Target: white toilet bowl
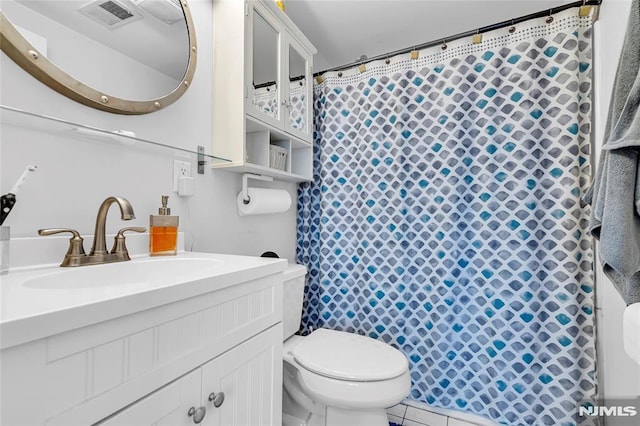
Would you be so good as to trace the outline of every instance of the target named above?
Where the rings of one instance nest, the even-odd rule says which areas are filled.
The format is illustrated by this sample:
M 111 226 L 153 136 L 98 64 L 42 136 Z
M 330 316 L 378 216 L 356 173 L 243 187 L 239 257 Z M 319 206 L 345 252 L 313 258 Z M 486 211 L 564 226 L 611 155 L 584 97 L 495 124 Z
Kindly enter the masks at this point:
M 295 334 L 300 325 L 306 268 L 299 265 L 291 265 L 284 274 L 284 292 L 283 321 L 284 325 L 283 372 L 283 426 L 389 426 L 385 409 L 402 401 L 409 394 L 411 383 L 407 359 L 400 351 L 384 343 L 371 338 L 350 333 L 324 329 L 319 329 L 304 337 Z
M 286 341 L 284 347 L 284 425 L 309 426 L 387 426 L 388 422 L 385 409 L 400 402 L 407 396 L 411 384 L 407 361 L 403 354 L 390 346 L 370 338 L 349 333 L 323 329 L 318 329 L 306 337 L 294 336 Z

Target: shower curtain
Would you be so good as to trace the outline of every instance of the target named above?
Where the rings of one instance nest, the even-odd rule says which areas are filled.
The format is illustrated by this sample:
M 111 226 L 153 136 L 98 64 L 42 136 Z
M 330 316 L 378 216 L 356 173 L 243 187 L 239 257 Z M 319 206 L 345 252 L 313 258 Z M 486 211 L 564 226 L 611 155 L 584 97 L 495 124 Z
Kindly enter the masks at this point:
M 297 261 L 309 267 L 303 330 L 322 327 L 358 333 L 381 340 L 401 350 L 410 361 L 412 387 L 409 398 L 436 406 L 472 412 L 508 425 L 566 425 L 582 423 L 577 406 L 590 403 L 596 391 L 592 247 L 586 232 L 587 216 L 579 201 L 590 179 L 591 51 L 591 19 L 573 9 L 554 15 L 552 23 L 537 19 L 488 33 L 479 45 L 465 39 L 421 51 L 417 60 L 405 55 L 367 64 L 364 70 L 325 73 L 315 87 L 314 181 L 299 186 Z

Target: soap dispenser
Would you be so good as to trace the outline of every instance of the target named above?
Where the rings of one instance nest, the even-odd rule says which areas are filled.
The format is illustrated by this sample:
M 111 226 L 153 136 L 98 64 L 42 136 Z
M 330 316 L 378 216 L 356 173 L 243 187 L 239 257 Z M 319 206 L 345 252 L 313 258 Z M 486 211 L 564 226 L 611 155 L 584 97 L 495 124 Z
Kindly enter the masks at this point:
M 151 256 L 168 255 L 177 255 L 177 235 L 178 231 L 179 217 L 170 215 L 170 210 L 167 206 L 169 196 L 163 195 L 161 198 L 162 205 L 159 209 L 158 215 L 150 215 L 150 232 L 149 251 Z

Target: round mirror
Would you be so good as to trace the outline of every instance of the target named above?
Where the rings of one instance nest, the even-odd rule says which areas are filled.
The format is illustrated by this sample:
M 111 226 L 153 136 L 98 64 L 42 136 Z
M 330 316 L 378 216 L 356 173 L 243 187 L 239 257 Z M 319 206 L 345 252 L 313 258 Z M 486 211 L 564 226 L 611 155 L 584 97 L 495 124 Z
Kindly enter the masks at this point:
M 40 81 L 67 97 L 89 106 L 113 113 L 130 114 L 143 114 L 159 110 L 176 101 L 187 89 L 195 72 L 196 60 L 195 32 L 186 0 L 2 0 L 0 14 L 0 47 L 10 58 Z

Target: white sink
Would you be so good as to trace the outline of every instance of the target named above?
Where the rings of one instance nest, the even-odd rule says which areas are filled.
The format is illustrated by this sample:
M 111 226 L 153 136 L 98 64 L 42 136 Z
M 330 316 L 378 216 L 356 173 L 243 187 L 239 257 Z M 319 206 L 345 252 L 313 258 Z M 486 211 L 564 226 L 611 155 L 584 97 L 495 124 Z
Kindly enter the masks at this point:
M 10 270 L 9 274 L 0 276 L 0 349 L 9 347 L 160 306 L 186 299 L 196 300 L 198 296 L 242 283 L 249 283 L 258 278 L 282 272 L 286 265 L 286 260 L 211 253 L 179 252 L 177 256 L 150 257 L 142 255 L 129 261 L 98 265 L 64 268 L 47 264 L 21 269 Z
M 116 286 L 141 285 L 148 283 L 160 283 L 172 278 L 184 281 L 189 281 L 214 274 L 222 263 L 219 259 L 191 257 L 159 257 L 135 259 L 131 261 L 89 266 L 60 268 L 24 281 L 22 285 L 27 288 L 54 290 L 97 288 Z

